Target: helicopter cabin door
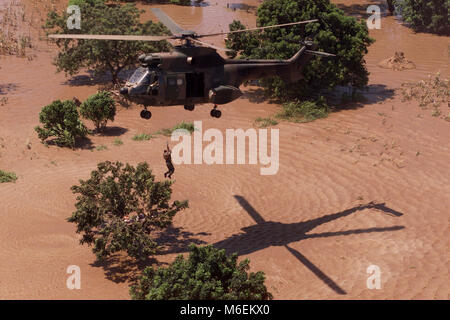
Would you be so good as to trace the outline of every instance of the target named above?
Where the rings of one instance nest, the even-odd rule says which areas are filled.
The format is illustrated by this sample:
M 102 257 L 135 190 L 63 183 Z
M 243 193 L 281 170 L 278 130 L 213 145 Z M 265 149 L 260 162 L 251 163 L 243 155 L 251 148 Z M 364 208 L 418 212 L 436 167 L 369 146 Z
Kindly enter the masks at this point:
M 204 73 L 186 73 L 186 98 L 200 97 L 204 97 L 205 84 L 204 83 Z
M 186 87 L 185 75 L 184 73 L 180 73 L 178 74 L 169 74 L 168 73 L 167 78 L 166 99 L 170 101 L 182 100 L 185 99 Z

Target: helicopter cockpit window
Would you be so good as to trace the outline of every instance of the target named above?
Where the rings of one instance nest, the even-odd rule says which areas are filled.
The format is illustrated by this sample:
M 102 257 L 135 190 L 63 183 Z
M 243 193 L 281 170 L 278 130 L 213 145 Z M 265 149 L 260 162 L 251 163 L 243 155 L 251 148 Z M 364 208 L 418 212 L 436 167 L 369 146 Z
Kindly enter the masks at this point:
M 142 81 L 145 76 L 149 72 L 147 68 L 139 67 L 140 68 L 136 69 L 132 76 L 129 78 L 128 82 L 131 84 L 136 84 Z
M 129 93 L 132 95 L 141 95 L 146 94 L 148 86 L 151 84 L 151 80 L 152 74 L 147 68 L 138 68 L 131 77 L 128 81 L 131 86 L 130 90 L 129 88 Z

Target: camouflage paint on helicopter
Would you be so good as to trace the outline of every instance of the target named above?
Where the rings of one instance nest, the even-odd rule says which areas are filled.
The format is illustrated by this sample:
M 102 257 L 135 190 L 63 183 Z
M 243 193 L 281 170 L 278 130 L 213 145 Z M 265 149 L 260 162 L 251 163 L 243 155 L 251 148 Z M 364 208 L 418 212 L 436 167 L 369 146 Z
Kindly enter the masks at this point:
M 129 97 L 129 99 L 141 104 L 150 106 L 191 105 L 206 103 L 212 103 L 217 105 L 226 104 L 235 100 L 243 94 L 238 87 L 245 81 L 270 77 L 277 75 L 287 82 L 298 81 L 301 77 L 301 69 L 310 59 L 312 55 L 305 52 L 308 47 L 304 46 L 294 57 L 288 60 L 243 60 L 223 59 L 214 49 L 203 47 L 177 47 L 170 53 L 164 53 L 145 55 L 139 57 L 142 66 L 138 68 L 120 91 L 120 93 Z M 315 47 L 312 43 L 310 48 Z

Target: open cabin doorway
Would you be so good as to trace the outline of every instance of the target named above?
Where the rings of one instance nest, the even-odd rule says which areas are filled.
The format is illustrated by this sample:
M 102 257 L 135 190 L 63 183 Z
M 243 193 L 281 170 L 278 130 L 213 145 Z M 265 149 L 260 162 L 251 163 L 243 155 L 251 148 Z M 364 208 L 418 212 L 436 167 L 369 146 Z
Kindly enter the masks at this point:
M 204 81 L 204 73 L 186 73 L 186 98 L 199 97 L 203 97 L 204 95 L 205 86 Z

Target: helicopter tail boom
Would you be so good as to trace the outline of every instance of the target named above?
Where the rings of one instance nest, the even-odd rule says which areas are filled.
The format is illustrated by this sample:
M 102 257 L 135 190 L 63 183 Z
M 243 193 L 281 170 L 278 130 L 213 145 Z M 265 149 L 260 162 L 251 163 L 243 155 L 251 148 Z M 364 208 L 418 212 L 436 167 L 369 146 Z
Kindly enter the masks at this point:
M 263 78 L 272 77 L 276 75 L 283 79 L 286 82 L 294 82 L 300 80 L 302 76 L 301 70 L 314 55 L 307 53 L 308 49 L 315 49 L 315 45 L 310 45 L 308 46 L 304 46 L 291 58 L 287 60 L 246 60 L 242 59 L 234 60 L 226 60 L 227 68 L 231 78 L 236 77 L 235 81 L 232 81 L 237 88 L 244 82 L 250 80 L 255 80 Z

